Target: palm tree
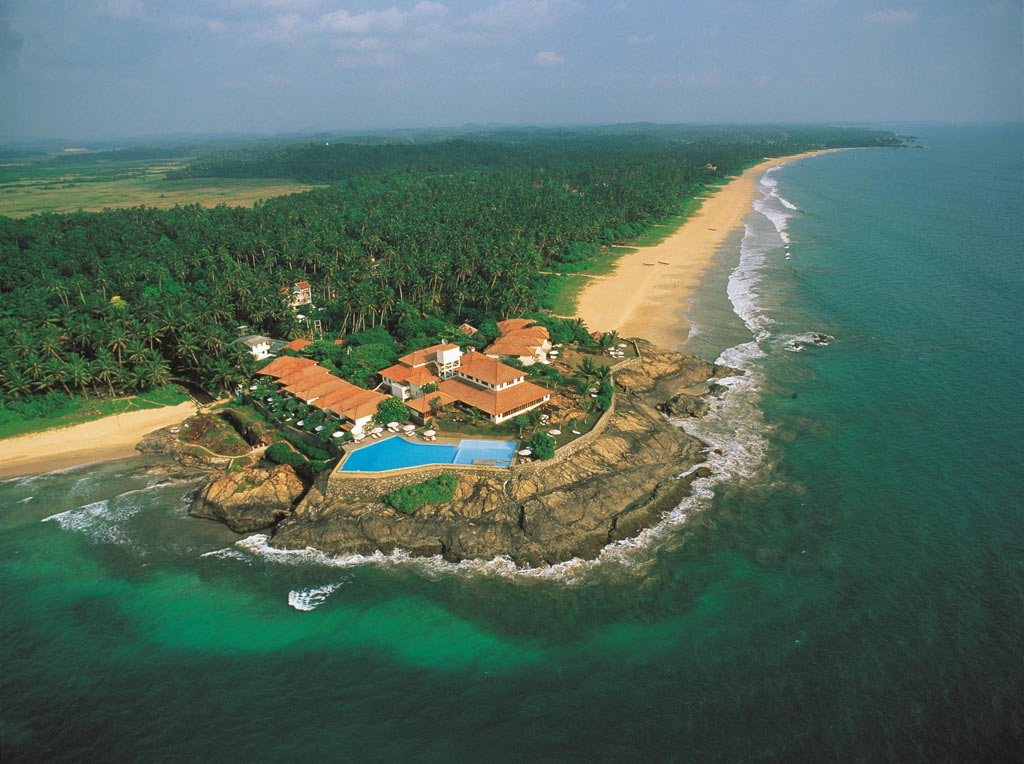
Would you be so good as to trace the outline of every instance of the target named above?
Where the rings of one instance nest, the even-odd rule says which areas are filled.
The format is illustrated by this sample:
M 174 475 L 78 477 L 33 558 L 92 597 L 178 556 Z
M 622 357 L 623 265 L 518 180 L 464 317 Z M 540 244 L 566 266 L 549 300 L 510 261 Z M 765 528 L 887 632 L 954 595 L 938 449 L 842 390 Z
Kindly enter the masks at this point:
M 66 394 L 70 396 L 71 392 L 67 385 L 68 375 L 64 362 L 57 358 L 49 358 L 46 363 L 46 367 L 49 377 L 63 388 Z
M 20 372 L 13 368 L 8 370 L 4 373 L 3 382 L 3 387 L 9 395 L 15 398 L 21 398 L 31 394 L 31 386 L 28 379 Z
M 61 359 L 62 342 L 57 333 L 53 331 L 47 331 L 39 340 L 38 345 L 43 354 L 51 357 L 55 359 Z
M 152 322 L 145 322 L 141 327 L 137 335 L 140 340 L 146 343 L 150 350 L 154 349 L 154 345 L 161 343 L 164 333 L 160 326 Z
M 69 357 L 65 365 L 67 377 L 71 383 L 80 387 L 83 397 L 87 397 L 86 386 L 91 382 L 93 377 L 89 362 L 83 357 L 76 353 L 72 353 Z
M 597 379 L 598 375 L 597 364 L 589 357 L 584 357 L 578 367 L 578 371 L 581 376 L 588 381 Z
M 116 379 L 120 379 L 122 368 L 120 364 L 109 351 L 100 349 L 97 354 L 96 358 L 93 365 L 93 374 L 95 379 L 107 384 L 111 398 L 115 396 L 113 382 Z
M 126 360 L 133 364 L 142 364 L 150 357 L 152 352 L 138 340 L 130 339 L 125 346 L 125 356 Z
M 224 358 L 217 358 L 213 363 L 209 371 L 210 380 L 216 389 L 228 391 L 245 381 L 245 377 L 236 369 L 231 366 Z
M 26 358 L 35 351 L 36 346 L 31 337 L 27 334 L 23 332 L 17 332 L 11 344 L 12 349 L 16 355 L 22 358 Z
M 170 382 L 171 374 L 166 362 L 162 359 L 152 361 L 144 366 L 142 370 L 142 377 L 148 387 L 153 388 L 165 386 Z
M 198 337 L 194 332 L 186 330 L 181 332 L 178 338 L 176 351 L 179 358 L 184 358 L 186 355 L 192 359 L 195 368 L 199 367 L 197 352 L 201 350 L 200 342 Z
M 114 327 L 108 340 L 107 347 L 116 354 L 118 363 L 122 363 L 122 354 L 131 340 L 126 329 L 122 323 L 118 322 Z

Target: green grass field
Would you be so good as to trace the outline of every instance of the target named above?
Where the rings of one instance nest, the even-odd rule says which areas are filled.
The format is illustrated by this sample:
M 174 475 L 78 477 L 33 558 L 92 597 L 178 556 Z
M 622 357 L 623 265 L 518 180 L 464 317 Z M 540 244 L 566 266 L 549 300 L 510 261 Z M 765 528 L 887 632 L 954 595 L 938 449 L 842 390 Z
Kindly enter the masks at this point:
M 112 399 L 103 397 L 83 398 L 77 397 L 67 406 L 49 416 L 24 419 L 17 419 L 0 423 L 0 440 L 41 431 L 78 424 L 102 418 L 110 415 L 174 405 L 187 401 L 189 397 L 182 389 L 174 385 L 167 386 L 149 391 L 143 395 Z
M 12 217 L 21 217 L 44 212 L 98 211 L 102 209 L 143 205 L 162 208 L 182 204 L 251 206 L 258 200 L 308 190 L 314 186 L 284 179 L 204 179 L 166 180 L 165 173 L 180 166 L 179 162 L 158 160 L 146 162 L 31 163 L 0 166 L 0 214 Z

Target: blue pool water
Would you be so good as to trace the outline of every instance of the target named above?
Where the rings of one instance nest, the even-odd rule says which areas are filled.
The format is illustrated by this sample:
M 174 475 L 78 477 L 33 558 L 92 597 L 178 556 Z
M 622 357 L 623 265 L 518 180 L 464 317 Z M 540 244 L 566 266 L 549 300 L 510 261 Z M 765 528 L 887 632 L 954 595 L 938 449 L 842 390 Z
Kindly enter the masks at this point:
M 400 437 L 392 437 L 354 451 L 345 461 L 339 469 L 346 471 L 376 472 L 418 466 L 452 464 L 471 465 L 478 459 L 493 460 L 497 466 L 509 467 L 515 450 L 515 441 L 462 440 L 458 446 L 409 442 Z

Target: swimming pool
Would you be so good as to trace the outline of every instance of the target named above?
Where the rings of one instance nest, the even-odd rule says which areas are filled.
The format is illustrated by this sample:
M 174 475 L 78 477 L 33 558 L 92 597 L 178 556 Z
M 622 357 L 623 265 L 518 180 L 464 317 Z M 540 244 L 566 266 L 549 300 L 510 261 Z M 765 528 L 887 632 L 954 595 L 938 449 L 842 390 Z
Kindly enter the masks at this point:
M 485 464 L 501 467 L 510 467 L 516 446 L 515 441 L 463 440 L 457 445 L 415 443 L 396 436 L 363 447 L 350 454 L 338 470 L 342 471 L 377 472 L 418 466 L 456 464 L 462 465 Z

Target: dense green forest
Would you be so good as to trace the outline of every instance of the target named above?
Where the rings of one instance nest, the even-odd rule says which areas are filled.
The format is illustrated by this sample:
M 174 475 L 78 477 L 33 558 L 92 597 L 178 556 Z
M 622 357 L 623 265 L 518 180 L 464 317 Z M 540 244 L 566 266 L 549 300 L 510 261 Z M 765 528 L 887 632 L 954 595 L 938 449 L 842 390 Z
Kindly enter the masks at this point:
M 632 238 L 653 223 L 671 215 L 704 186 L 765 157 L 831 146 L 898 146 L 900 138 L 876 131 L 822 128 L 781 129 L 663 128 L 645 126 L 571 133 L 564 131 L 508 131 L 414 144 L 310 144 L 269 150 L 256 148 L 199 159 L 179 172 L 190 177 L 290 177 L 332 182 L 330 186 L 263 202 L 252 208 L 183 206 L 161 210 L 139 207 L 94 213 L 42 214 L 22 219 L 0 218 L 0 381 L 7 410 L 24 409 L 71 395 L 114 394 L 157 387 L 172 379 L 189 380 L 209 390 L 228 388 L 252 371 L 246 356 L 233 341 L 237 324 L 283 340 L 301 335 L 305 328 L 282 299 L 281 288 L 303 278 L 311 283 L 325 330 L 334 337 L 383 327 L 400 339 L 423 334 L 408 328 L 428 317 L 448 324 L 514 315 L 537 309 L 543 270 L 590 257 L 597 247 Z

